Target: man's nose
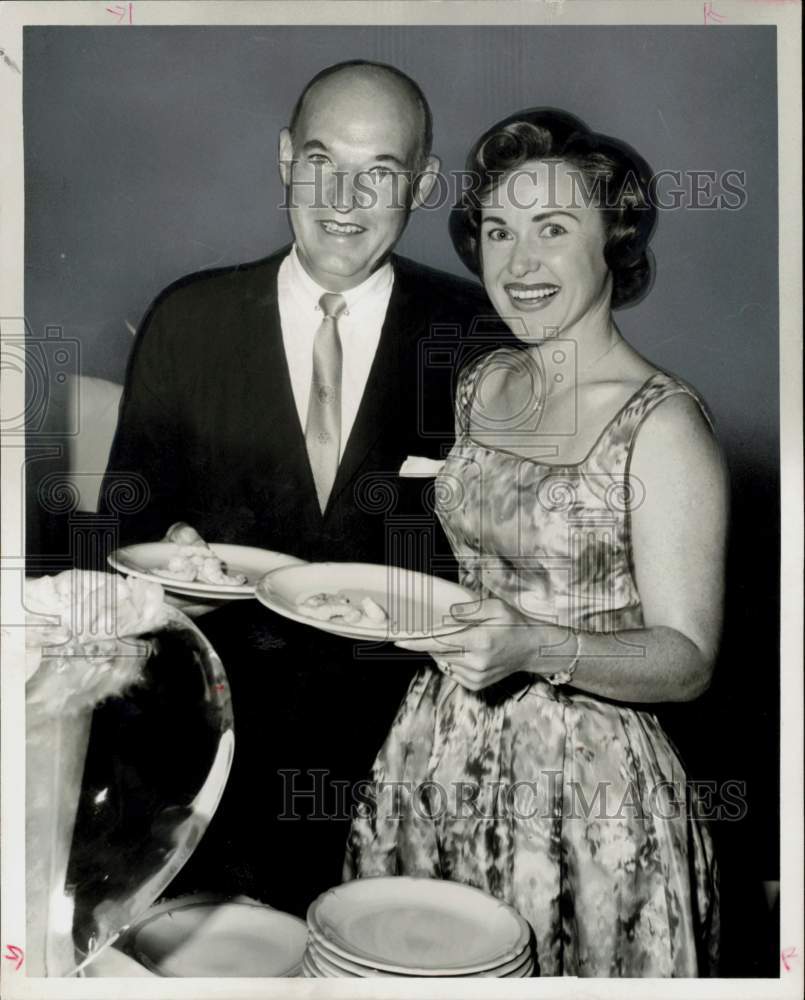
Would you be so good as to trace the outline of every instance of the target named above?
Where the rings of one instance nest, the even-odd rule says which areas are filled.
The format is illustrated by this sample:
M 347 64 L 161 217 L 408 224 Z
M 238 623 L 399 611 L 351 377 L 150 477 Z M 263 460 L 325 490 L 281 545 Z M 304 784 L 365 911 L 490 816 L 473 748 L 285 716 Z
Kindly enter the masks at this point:
M 355 208 L 356 204 L 355 177 L 350 173 L 345 171 L 336 171 L 332 177 L 329 192 L 329 202 L 331 207 L 340 214 L 347 214 Z

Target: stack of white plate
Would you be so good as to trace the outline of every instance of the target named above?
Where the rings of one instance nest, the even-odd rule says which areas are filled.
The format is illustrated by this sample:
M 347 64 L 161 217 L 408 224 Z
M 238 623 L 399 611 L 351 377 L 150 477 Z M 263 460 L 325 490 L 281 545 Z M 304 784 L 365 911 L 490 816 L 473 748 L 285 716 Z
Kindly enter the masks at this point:
M 400 976 L 524 977 L 533 975 L 534 965 L 528 924 L 512 907 L 477 889 L 455 882 L 413 877 L 375 877 L 348 882 L 321 895 L 307 910 L 308 940 L 301 973 L 308 978 Z

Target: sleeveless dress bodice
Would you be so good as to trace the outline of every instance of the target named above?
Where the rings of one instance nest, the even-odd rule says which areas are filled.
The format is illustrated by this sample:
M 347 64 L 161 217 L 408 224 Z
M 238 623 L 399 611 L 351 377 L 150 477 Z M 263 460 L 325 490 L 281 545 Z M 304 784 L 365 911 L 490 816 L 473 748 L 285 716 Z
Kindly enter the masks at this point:
M 596 976 L 690 976 L 714 974 L 717 960 L 718 896 L 713 846 L 705 826 L 690 818 L 691 798 L 680 759 L 653 712 L 611 701 L 522 672 L 476 694 L 432 667 L 425 667 L 413 680 L 373 770 L 375 801 L 353 820 L 346 870 L 353 875 L 408 874 L 458 880 L 488 891 L 514 905 L 533 926 L 540 974 Z M 471 437 L 469 417 L 478 381 L 494 354 L 468 369 L 459 381 L 456 409 L 456 442 L 436 481 L 437 512 L 458 560 L 462 584 L 481 597 L 498 597 L 527 616 L 589 632 L 625 632 L 643 627 L 643 614 L 632 566 L 630 514 L 642 500 L 640 484 L 629 474 L 633 445 L 645 417 L 668 396 L 694 391 L 669 374 L 655 372 L 606 425 L 582 462 L 557 466 L 480 444 Z M 624 636 L 624 651 L 641 654 Z

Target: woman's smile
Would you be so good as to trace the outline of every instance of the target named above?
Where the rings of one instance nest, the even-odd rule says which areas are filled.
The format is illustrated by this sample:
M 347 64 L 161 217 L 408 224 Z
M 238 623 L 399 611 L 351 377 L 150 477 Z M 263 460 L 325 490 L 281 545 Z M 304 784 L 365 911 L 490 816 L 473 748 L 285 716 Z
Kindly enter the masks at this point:
M 559 285 L 547 282 L 532 283 L 512 282 L 503 286 L 513 306 L 520 311 L 531 311 L 543 309 L 554 299 L 561 290 Z

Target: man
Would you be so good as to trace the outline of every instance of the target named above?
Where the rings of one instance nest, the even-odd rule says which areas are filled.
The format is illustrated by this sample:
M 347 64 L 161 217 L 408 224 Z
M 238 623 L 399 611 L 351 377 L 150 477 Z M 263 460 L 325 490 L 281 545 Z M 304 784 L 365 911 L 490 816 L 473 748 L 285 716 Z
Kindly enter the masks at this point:
M 453 431 L 450 366 L 431 367 L 423 350 L 441 327 L 457 346 L 476 316 L 492 313 L 477 286 L 390 255 L 414 207 L 428 195 L 440 162 L 429 153 L 431 115 L 417 85 L 392 68 L 360 63 L 328 68 L 310 83 L 280 139 L 280 170 L 285 183 L 294 245 L 258 262 L 190 275 L 165 290 L 150 309 L 135 342 L 102 499 L 105 512 L 116 513 L 115 472 L 142 472 L 151 495 L 141 510 L 120 512 L 120 539 L 122 543 L 160 539 L 173 521 L 189 521 L 209 541 L 259 545 L 311 560 L 338 559 L 385 561 L 388 516 L 409 512 L 372 503 L 371 485 L 384 480 L 399 499 L 408 485 L 396 475 L 408 454 L 442 458 Z M 345 309 L 335 321 L 343 353 L 339 436 L 322 451 L 307 432 L 315 340 L 324 316 L 318 301 L 324 292 L 341 293 Z M 310 447 L 319 449 L 311 464 Z
M 416 83 L 390 66 L 354 61 L 327 68 L 308 84 L 280 138 L 280 162 L 294 244 L 263 260 L 183 278 L 156 299 L 137 337 L 103 493 L 103 509 L 113 514 L 115 473 L 141 472 L 151 488 L 147 504 L 119 520 L 122 542 L 158 540 L 175 521 L 188 521 L 207 541 L 251 544 L 312 560 L 349 560 L 410 565 L 433 572 L 446 571 L 449 548 L 423 498 L 423 480 L 404 480 L 397 475 L 407 456 L 444 457 L 453 431 L 451 386 L 457 354 L 441 369 L 429 364 L 426 350 L 440 327 L 457 350 L 476 319 L 493 313 L 479 287 L 392 255 L 412 210 L 428 196 L 440 165 L 430 151 L 432 126 L 427 102 Z M 214 889 L 245 893 L 301 913 L 315 895 L 338 881 L 348 816 L 329 801 L 307 802 L 308 819 L 277 819 L 299 810 L 293 793 L 311 789 L 326 770 L 330 789 L 366 775 L 413 669 L 410 657 L 363 657 L 351 642 L 283 621 L 252 602 L 238 602 L 199 620 L 228 669 L 232 690 L 237 746 L 234 769 L 218 816 L 175 889 Z

